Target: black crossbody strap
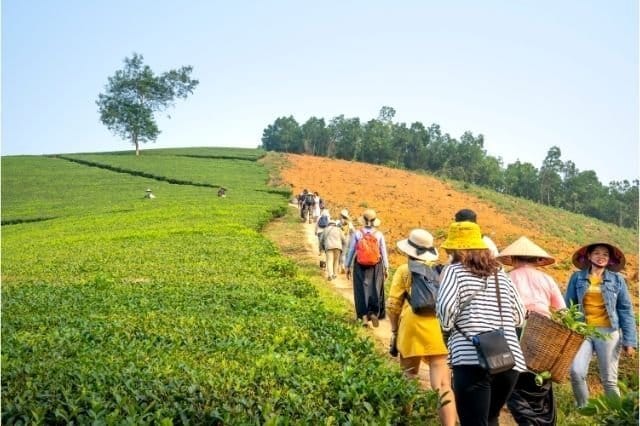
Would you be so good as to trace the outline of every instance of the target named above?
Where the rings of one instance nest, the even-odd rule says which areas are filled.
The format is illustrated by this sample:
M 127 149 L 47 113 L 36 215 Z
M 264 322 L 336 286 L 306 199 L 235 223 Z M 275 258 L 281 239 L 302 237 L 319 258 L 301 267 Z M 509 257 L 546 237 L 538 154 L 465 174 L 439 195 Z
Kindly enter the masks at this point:
M 496 293 L 500 315 L 501 320 L 501 324 L 503 327 L 503 319 L 501 307 L 501 299 L 500 292 L 498 288 L 498 283 L 497 270 L 494 274 L 495 285 Z M 482 290 L 486 289 L 488 285 L 488 278 L 486 279 L 484 288 L 477 291 L 470 297 L 461 305 L 460 312 L 466 308 L 474 297 Z M 459 328 L 457 324 L 457 319 L 454 325 L 455 329 L 464 336 L 467 340 L 472 341 L 469 337 L 464 331 Z

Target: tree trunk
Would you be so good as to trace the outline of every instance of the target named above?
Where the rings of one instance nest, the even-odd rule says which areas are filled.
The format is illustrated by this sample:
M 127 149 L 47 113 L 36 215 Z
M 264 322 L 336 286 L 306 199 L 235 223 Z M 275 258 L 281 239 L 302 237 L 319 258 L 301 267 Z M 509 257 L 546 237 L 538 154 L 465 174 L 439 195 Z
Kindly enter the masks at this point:
M 137 134 L 133 134 L 132 137 L 132 141 L 135 147 L 136 156 L 139 156 L 139 143 L 138 141 Z

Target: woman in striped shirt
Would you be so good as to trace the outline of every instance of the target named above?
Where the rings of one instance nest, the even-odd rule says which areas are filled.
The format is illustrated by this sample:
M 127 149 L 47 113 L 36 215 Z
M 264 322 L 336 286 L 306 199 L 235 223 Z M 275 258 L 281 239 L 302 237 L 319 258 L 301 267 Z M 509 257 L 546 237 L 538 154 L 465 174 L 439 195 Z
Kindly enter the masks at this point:
M 461 426 L 497 425 L 500 411 L 512 391 L 520 372 L 526 371 L 526 366 L 516 333 L 516 328 L 524 324 L 525 312 L 523 304 L 507 274 L 501 270 L 500 265 L 491 255 L 483 240 L 479 226 L 472 222 L 456 222 L 450 225 L 448 237 L 442 246 L 452 257 L 452 263 L 443 269 L 436 309 L 443 331 L 451 333 L 447 342 L 449 353 L 449 362 L 453 371 L 453 387 L 457 411 Z M 480 366 L 477 349 L 470 340 L 473 335 L 503 328 L 508 345 L 515 359 L 514 369 L 492 375 Z M 500 303 L 497 297 L 497 290 L 500 294 Z

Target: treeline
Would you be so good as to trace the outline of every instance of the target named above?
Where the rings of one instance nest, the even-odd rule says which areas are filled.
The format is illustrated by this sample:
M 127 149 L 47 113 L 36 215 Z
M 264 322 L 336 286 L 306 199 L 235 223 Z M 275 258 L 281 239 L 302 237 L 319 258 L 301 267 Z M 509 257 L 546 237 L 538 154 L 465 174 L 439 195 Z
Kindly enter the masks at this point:
M 362 123 L 359 118 L 346 118 L 342 115 L 332 118 L 327 125 L 323 118 L 311 117 L 301 125 L 291 116 L 278 118 L 263 131 L 262 148 L 266 150 L 322 156 L 370 163 L 411 170 L 423 170 L 437 176 L 455 179 L 490 188 L 498 192 L 524 198 L 589 216 L 624 227 L 638 229 L 638 179 L 611 182 L 604 187 L 593 170 L 580 171 L 572 160 L 562 161 L 559 147 L 551 147 L 539 168 L 528 162 L 517 161 L 505 167 L 501 158 L 488 155 L 484 147 L 483 135 L 474 135 L 469 130 L 457 139 L 442 131 L 437 123 L 426 127 L 420 122 L 410 124 L 393 122 L 396 110 L 386 106 L 381 108 L 378 118 Z

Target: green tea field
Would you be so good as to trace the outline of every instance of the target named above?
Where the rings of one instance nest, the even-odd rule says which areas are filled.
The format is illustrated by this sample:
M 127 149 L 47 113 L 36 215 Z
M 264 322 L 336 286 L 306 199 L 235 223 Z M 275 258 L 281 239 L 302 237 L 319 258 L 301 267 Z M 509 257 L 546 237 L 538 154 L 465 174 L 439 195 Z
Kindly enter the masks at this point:
M 269 221 L 284 214 L 291 192 L 268 186 L 268 171 L 258 160 L 264 153 L 257 150 L 197 148 L 168 150 L 146 150 L 138 159 L 129 152 L 85 155 L 2 157 L 2 424 L 428 424 L 436 420 L 434 395 L 403 379 L 398 366 L 379 355 L 372 341 L 350 321 L 348 310 L 310 280 L 292 261 L 286 259 L 260 231 Z M 228 189 L 225 199 L 215 196 L 219 186 Z M 143 199 L 146 188 L 152 189 L 156 199 Z

